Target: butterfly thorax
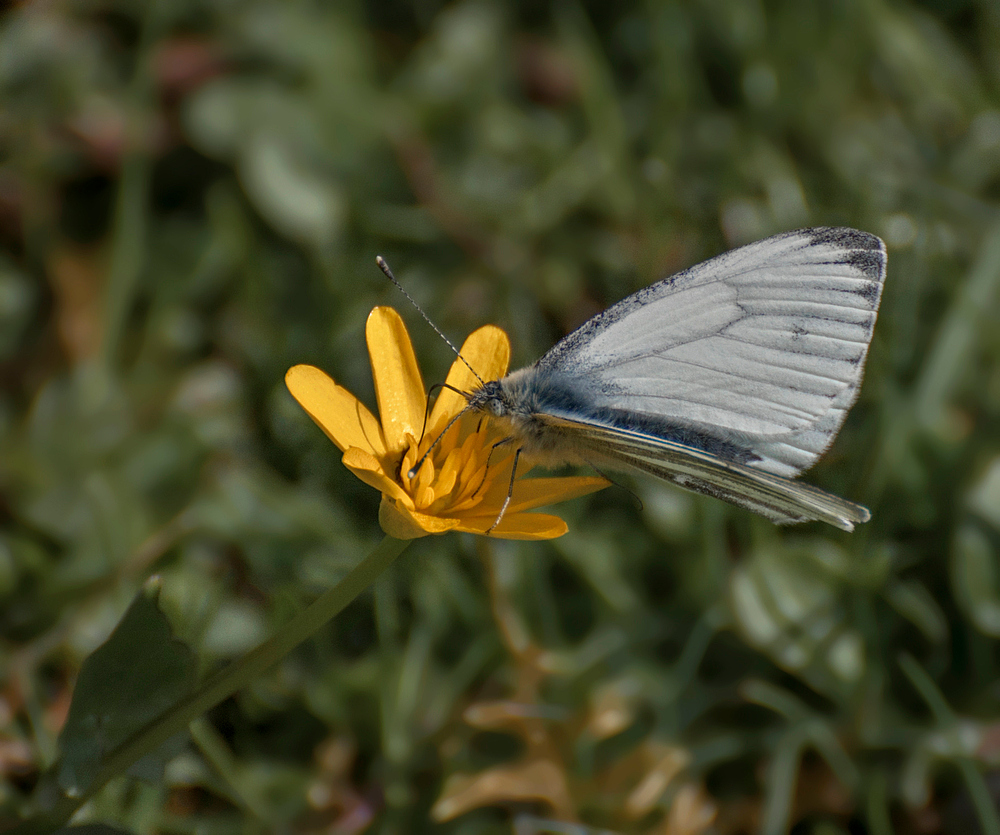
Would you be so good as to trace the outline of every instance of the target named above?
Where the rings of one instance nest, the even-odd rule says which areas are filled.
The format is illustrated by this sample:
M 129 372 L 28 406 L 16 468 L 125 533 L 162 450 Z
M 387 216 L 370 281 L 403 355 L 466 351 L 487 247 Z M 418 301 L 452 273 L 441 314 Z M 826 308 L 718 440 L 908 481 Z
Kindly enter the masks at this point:
M 468 407 L 487 416 L 492 424 L 517 442 L 525 453 L 546 457 L 562 446 L 557 432 L 542 418 L 545 411 L 539 401 L 535 367 L 531 366 L 514 372 L 503 379 L 488 382 L 481 388 L 472 393 L 468 400 Z M 562 462 L 576 457 L 561 454 L 556 456 Z

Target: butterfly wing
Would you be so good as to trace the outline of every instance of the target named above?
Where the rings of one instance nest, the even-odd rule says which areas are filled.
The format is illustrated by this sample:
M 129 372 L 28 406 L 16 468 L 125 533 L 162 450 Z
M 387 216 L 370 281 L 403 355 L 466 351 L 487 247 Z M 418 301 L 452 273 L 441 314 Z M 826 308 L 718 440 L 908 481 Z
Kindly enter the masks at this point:
M 847 531 L 871 518 L 867 508 L 850 502 L 812 486 L 732 461 L 728 461 L 699 449 L 676 442 L 631 431 L 548 416 L 542 419 L 548 429 L 559 434 L 562 445 L 593 465 L 644 472 L 669 481 L 681 487 L 714 497 L 757 513 L 779 524 L 791 524 L 809 521 L 822 521 Z
M 727 456 L 778 475 L 792 476 L 811 466 L 832 442 L 857 394 L 883 286 L 886 257 L 883 242 L 873 235 L 846 228 L 811 228 L 775 236 L 728 252 L 651 286 L 617 303 L 565 338 L 528 370 L 532 390 L 537 392 L 536 411 L 571 420 L 579 419 L 669 440 L 709 440 L 742 453 Z

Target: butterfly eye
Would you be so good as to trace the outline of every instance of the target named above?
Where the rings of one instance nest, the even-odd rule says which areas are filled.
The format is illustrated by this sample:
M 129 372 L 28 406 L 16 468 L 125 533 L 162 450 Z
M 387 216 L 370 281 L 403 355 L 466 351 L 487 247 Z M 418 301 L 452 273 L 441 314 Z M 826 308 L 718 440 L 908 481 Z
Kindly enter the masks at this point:
M 507 411 L 504 403 L 498 398 L 494 398 L 489 401 L 489 410 L 493 415 L 498 417 L 504 415 Z

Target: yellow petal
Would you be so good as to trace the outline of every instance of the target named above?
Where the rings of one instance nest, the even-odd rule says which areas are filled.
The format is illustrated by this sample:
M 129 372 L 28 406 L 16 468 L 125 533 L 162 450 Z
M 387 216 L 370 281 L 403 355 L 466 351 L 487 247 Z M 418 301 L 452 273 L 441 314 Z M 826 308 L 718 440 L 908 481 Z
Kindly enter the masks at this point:
M 382 428 L 387 450 L 395 452 L 404 450 L 407 446 L 406 434 L 420 438 L 423 427 L 426 404 L 426 394 L 411 342 L 401 318 L 394 309 L 386 307 L 376 307 L 369 315 L 366 326 L 366 336 Z
M 586 476 L 574 477 L 543 477 L 517 480 L 507 512 L 517 512 L 557 503 L 592 493 L 610 486 L 611 482 L 602 477 Z
M 394 499 L 408 503 L 412 503 L 412 499 L 385 469 L 382 461 L 376 458 L 366 451 L 356 448 L 350 448 L 344 452 L 342 463 L 362 481 Z
M 505 331 L 495 325 L 485 325 L 470 334 L 460 351 L 472 367 L 486 381 L 500 379 L 506 375 L 509 368 L 511 347 L 509 338 Z M 467 385 L 472 386 L 474 379 L 470 374 Z M 459 377 L 455 386 L 464 383 Z
M 510 343 L 507 334 L 501 329 L 491 324 L 476 330 L 467 338 L 460 351 L 462 355 L 483 381 L 487 382 L 499 379 L 506 375 L 510 359 Z M 446 421 L 459 412 L 466 404 L 465 398 L 447 389 L 443 389 L 435 402 L 428 424 L 441 432 Z M 446 378 L 446 384 L 464 392 L 471 392 L 481 387 L 482 383 L 461 360 L 455 359 Z
M 379 510 L 379 519 L 380 525 L 386 534 L 397 539 L 413 539 L 432 534 L 441 534 L 459 527 L 459 519 L 430 516 L 413 511 L 383 494 Z
M 550 539 L 560 537 L 568 531 L 568 525 L 560 518 L 549 514 L 533 513 L 506 513 L 500 523 L 490 531 L 489 536 L 501 539 L 532 540 Z M 496 515 L 489 517 L 463 517 L 456 529 L 460 531 L 483 535 L 495 523 Z
M 508 509 L 517 511 L 528 510 L 590 493 L 608 486 L 612 483 L 601 477 L 585 476 L 525 478 L 529 470 L 523 458 L 518 463 L 517 477 Z M 490 483 L 480 496 L 481 512 L 487 513 L 486 508 L 499 508 L 506 499 L 510 488 L 510 476 L 512 457 L 501 461 L 495 468 L 491 464 Z
M 366 450 L 379 457 L 385 454 L 385 443 L 379 423 L 367 408 L 344 388 L 338 385 L 326 374 L 318 368 L 307 365 L 297 365 L 288 370 L 285 377 L 286 385 L 294 398 L 335 444 L 343 451 L 352 447 Z

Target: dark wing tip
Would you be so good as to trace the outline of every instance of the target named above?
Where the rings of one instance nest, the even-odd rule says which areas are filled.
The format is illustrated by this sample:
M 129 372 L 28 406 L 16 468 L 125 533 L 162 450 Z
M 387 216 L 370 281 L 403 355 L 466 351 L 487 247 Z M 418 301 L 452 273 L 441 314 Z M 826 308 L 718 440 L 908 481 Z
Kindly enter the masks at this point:
M 886 250 L 884 242 L 876 236 L 866 232 L 846 227 L 817 227 L 804 230 L 813 245 L 825 245 L 838 247 L 844 251 L 843 261 L 856 269 L 873 283 L 864 294 L 872 304 L 877 304 L 886 270 Z
M 885 247 L 884 242 L 876 236 L 866 232 L 846 227 L 814 227 L 803 231 L 808 234 L 814 244 L 824 244 L 833 245 L 852 250 L 860 250 L 885 253 Z

